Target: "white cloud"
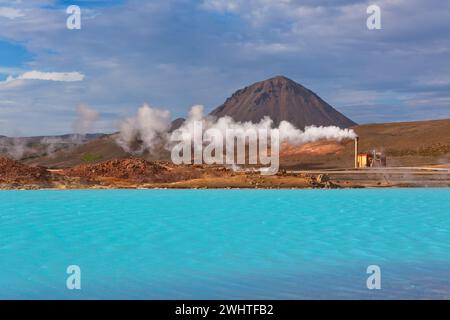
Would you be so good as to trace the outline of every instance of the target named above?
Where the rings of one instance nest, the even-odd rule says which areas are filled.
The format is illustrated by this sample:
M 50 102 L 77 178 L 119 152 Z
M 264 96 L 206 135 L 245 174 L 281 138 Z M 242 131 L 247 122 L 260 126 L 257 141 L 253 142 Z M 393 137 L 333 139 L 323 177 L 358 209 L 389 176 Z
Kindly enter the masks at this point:
M 290 0 L 203 0 L 202 7 L 207 10 L 221 12 L 221 13 L 228 12 L 236 13 L 241 15 L 252 22 L 252 24 L 257 26 L 272 19 L 276 19 L 281 18 L 285 19 L 300 18 L 317 14 L 317 12 L 323 9 L 319 6 L 305 6 L 298 2 Z
M 450 105 L 450 98 L 446 95 L 442 96 L 437 92 L 420 92 L 416 93 L 412 93 L 401 98 L 406 105 L 416 107 L 421 107 L 425 109 L 425 110 L 431 107 L 443 107 L 448 108 Z M 448 110 L 447 114 L 447 118 L 450 113 Z
M 7 7 L 0 7 L 0 17 L 7 18 L 12 20 L 18 18 L 23 17 L 26 15 L 21 10 L 13 8 Z
M 442 75 L 433 74 L 435 75 L 427 76 L 423 76 L 417 79 L 416 83 L 420 85 L 437 86 L 450 86 L 450 76 L 441 74 Z
M 238 10 L 239 6 L 239 1 L 233 0 L 226 1 L 220 0 L 204 0 L 202 4 L 202 6 L 206 9 L 214 11 L 225 12 L 235 12 Z
M 366 29 L 366 10 L 369 0 L 290 0 L 215 0 L 187 1 L 182 0 L 126 1 L 120 6 L 103 6 L 97 10 L 102 14 L 87 20 L 81 33 L 65 29 L 66 13 L 59 7 L 53 6 L 55 0 L 0 0 L 0 7 L 14 7 L 26 14 L 26 18 L 10 19 L 0 17 L 0 39 L 24 46 L 32 58 L 20 65 L 19 70 L 6 70 L 6 63 L 1 75 L 12 75 L 10 83 L 0 82 L 0 110 L 10 107 L 15 113 L 0 116 L 7 124 L 0 126 L 0 134 L 9 132 L 22 122 L 25 113 L 28 117 L 25 129 L 30 134 L 55 133 L 63 133 L 70 130 L 74 106 L 84 101 L 106 114 L 96 128 L 110 120 L 113 124 L 104 126 L 104 131 L 116 129 L 113 114 L 126 115 L 132 105 L 137 105 L 147 101 L 170 108 L 174 116 L 183 116 L 186 106 L 201 103 L 211 109 L 219 105 L 236 89 L 277 74 L 283 74 L 311 88 L 333 106 L 342 106 L 349 117 L 359 122 L 374 121 L 384 105 L 384 119 L 409 119 L 407 114 L 415 112 L 405 99 L 400 99 L 405 92 L 435 91 L 445 98 L 437 102 L 443 104 L 450 91 L 445 86 L 448 80 L 436 76 L 450 74 L 448 31 L 450 27 L 448 16 L 450 1 L 430 0 L 376 0 L 382 9 L 382 30 L 376 33 Z M 78 82 L 33 81 L 16 78 L 31 70 L 62 71 L 89 70 L 89 76 Z M 432 110 L 437 117 L 449 112 L 449 105 Z M 399 104 L 396 110 L 391 109 L 392 101 Z M 377 103 L 373 109 L 360 107 Z M 218 19 L 218 13 L 225 13 L 225 19 Z M 193 15 L 185 22 L 186 11 Z M 425 75 L 429 76 L 423 81 L 414 81 Z M 79 91 L 84 91 L 81 102 Z
M 378 100 L 382 94 L 375 91 L 369 90 L 349 90 L 351 89 L 345 90 L 341 89 L 334 94 L 331 98 L 331 101 L 333 101 L 333 104 L 345 106 L 369 105 L 375 104 Z
M 301 48 L 297 48 L 288 44 L 273 42 L 275 43 L 253 42 L 245 42 L 237 45 L 245 50 L 249 54 L 255 53 L 268 54 L 277 54 L 297 51 Z
M 53 81 L 72 82 L 81 81 L 84 79 L 84 75 L 78 72 L 45 72 L 37 71 L 33 70 L 33 71 L 26 72 L 16 77 L 10 76 L 7 78 L 5 82 L 9 82 L 19 80 L 36 80 Z

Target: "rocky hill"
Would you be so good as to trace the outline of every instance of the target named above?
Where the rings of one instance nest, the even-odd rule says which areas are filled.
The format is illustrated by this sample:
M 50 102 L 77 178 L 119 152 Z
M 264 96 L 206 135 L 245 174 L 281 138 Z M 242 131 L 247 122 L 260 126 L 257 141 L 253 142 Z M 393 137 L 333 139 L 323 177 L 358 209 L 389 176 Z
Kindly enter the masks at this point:
M 277 126 L 282 120 L 288 121 L 298 128 L 302 129 L 306 126 L 312 125 L 321 126 L 328 126 L 332 125 L 344 128 L 350 127 L 357 124 L 337 111 L 313 92 L 292 80 L 282 76 L 278 76 L 273 78 L 253 84 L 237 91 L 220 106 L 211 112 L 211 115 L 218 117 L 229 116 L 238 121 L 245 121 L 258 122 L 265 116 L 269 116 Z

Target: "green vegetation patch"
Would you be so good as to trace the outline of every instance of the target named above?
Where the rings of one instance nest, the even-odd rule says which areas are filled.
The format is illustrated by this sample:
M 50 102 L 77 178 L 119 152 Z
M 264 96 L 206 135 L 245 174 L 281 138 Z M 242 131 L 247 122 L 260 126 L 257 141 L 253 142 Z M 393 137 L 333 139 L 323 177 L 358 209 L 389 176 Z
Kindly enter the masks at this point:
M 81 160 L 85 162 L 92 162 L 97 161 L 102 159 L 102 155 L 88 153 L 81 155 Z

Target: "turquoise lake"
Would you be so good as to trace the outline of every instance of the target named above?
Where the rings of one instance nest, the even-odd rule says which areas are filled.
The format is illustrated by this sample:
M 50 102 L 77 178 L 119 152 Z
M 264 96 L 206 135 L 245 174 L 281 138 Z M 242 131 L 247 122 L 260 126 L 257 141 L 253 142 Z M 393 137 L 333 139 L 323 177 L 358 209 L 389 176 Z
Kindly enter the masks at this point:
M 384 299 L 434 298 L 450 300 L 450 189 L 351 189 L 345 190 L 101 190 L 71 191 L 0 191 L 0 299 Z M 67 268 L 70 264 L 81 267 L 81 290 L 66 289 Z M 367 290 L 368 265 L 378 265 L 381 269 L 381 290 Z

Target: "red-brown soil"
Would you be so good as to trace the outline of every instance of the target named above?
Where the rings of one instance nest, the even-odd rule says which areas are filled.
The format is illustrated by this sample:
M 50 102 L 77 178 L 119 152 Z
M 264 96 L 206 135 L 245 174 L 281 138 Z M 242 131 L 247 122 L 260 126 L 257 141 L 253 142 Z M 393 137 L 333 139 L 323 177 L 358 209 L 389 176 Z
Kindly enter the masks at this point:
M 51 175 L 46 168 L 42 167 L 35 167 L 26 165 L 14 160 L 4 157 L 0 157 L 0 182 L 11 181 L 24 182 L 28 182 L 32 183 L 42 181 L 48 181 L 51 179 Z
M 342 186 L 349 188 L 356 187 L 431 186 L 450 186 L 450 176 L 447 172 L 403 171 L 396 172 L 387 170 L 380 172 L 373 172 L 365 170 L 348 171 L 344 170 L 335 172 L 327 171 L 288 172 L 281 170 L 279 174 L 272 176 L 262 176 L 259 172 L 254 170 L 235 172 L 228 168 L 220 166 L 196 165 L 175 165 L 171 163 L 159 161 L 153 162 L 138 158 L 117 159 L 89 165 L 79 165 L 72 168 L 59 170 L 48 170 L 42 167 L 32 167 L 10 159 L 0 157 L 0 189 L 34 189 L 47 188 L 70 189 L 103 188 L 268 188 L 336 188 Z
M 97 180 L 100 178 L 107 178 L 126 179 L 141 182 L 148 182 L 161 180 L 161 178 L 169 172 L 168 168 L 154 162 L 150 162 L 139 158 L 130 158 L 126 159 L 117 159 L 95 164 L 89 164 L 79 165 L 69 169 L 64 170 L 64 174 L 71 177 L 79 177 L 88 180 Z
M 334 141 L 318 141 L 316 142 L 309 143 L 299 146 L 295 146 L 284 143 L 281 147 L 280 153 L 280 157 L 284 159 L 291 157 L 309 155 L 309 156 L 320 155 L 333 155 L 337 154 L 342 153 L 345 148 L 344 144 Z

